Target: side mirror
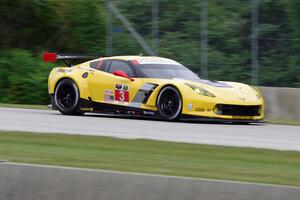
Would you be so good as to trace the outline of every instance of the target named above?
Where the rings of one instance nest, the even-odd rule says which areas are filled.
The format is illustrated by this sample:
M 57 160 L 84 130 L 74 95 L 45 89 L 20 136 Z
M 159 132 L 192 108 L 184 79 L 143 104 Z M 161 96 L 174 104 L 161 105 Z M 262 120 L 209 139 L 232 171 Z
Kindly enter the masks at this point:
M 117 70 L 112 73 L 116 76 L 118 76 L 123 77 L 128 79 L 132 81 L 134 81 L 134 79 L 128 76 L 124 71 L 120 70 Z

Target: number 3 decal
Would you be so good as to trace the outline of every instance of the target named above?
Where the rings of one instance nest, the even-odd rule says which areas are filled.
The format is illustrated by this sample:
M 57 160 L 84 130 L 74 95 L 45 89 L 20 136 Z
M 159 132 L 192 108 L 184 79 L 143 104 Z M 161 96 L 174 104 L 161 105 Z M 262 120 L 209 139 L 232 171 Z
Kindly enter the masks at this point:
M 119 94 L 120 92 L 120 101 L 124 101 L 125 100 L 125 96 L 124 91 L 120 91 Z
M 115 90 L 115 100 L 118 101 L 125 102 L 129 102 L 129 92 L 127 91 L 119 90 Z

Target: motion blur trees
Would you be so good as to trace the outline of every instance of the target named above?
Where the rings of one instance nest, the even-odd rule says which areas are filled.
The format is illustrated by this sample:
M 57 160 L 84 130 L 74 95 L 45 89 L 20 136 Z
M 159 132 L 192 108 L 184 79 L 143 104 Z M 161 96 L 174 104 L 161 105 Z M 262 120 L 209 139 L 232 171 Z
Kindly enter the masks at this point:
M 53 0 L 41 0 L 37 1 L 27 0 L 16 0 L 12 1 L 8 0 L 2 0 L 0 4 L 0 17 L 1 49 L 21 48 L 34 52 L 38 52 L 43 49 L 47 50 L 56 51 L 85 52 L 102 53 L 104 48 L 104 39 L 105 15 L 103 6 L 103 2 L 91 0 L 65 0 L 61 1 Z
M 43 51 L 82 53 L 91 53 L 101 55 L 104 53 L 104 40 L 105 14 L 103 5 L 103 1 L 85 0 L 65 0 L 61 1 L 53 0 L 40 0 L 36 1 L 28 0 L 1 0 L 0 5 L 0 102 L 44 104 L 48 102 L 47 87 L 47 81 L 48 75 L 51 69 L 51 65 L 42 62 L 41 53 Z
M 296 83 L 295 86 L 300 87 L 300 20 L 299 22 L 300 16 L 300 2 L 298 1 L 290 1 L 286 0 L 285 4 L 288 10 L 288 18 L 289 22 L 288 25 L 292 31 L 291 36 L 294 40 L 291 41 L 291 47 L 290 52 L 291 58 L 289 61 L 289 66 L 291 66 L 291 73 L 294 73 L 293 80 Z
M 38 59 L 42 60 L 42 55 L 37 55 L 33 57 L 31 53 L 25 50 L 17 49 L 13 49 L 15 50 L 3 51 L 0 54 L 0 102 L 20 103 L 27 104 L 40 104 L 48 102 L 47 85 L 47 80 L 49 72 L 51 67 L 47 64 L 36 60 Z
M 259 33 L 258 37 L 259 43 L 259 85 L 297 87 L 300 83 L 299 77 L 300 75 L 300 56 L 299 52 L 300 42 L 300 25 L 299 21 L 300 5 L 300 1 L 284 0 L 261 0 L 259 3 Z M 239 81 L 247 83 L 251 83 L 251 6 L 251 0 L 208 0 L 208 62 L 209 78 L 216 80 L 224 80 Z M 175 0 L 160 0 L 160 7 L 159 34 L 160 41 L 159 48 L 160 56 L 170 57 L 177 60 L 190 68 L 200 74 L 200 35 L 201 29 L 200 25 L 201 17 L 200 18 L 201 5 L 199 0 L 189 0 L 185 1 Z M 131 0 L 122 1 L 115 0 L 118 6 L 135 27 L 147 40 L 150 45 L 151 39 L 151 1 L 147 0 L 141 0 L 137 1 Z M 137 44 L 124 29 L 123 31 L 114 33 L 114 50 L 115 54 L 124 53 L 124 46 L 130 47 Z M 114 22 L 115 27 L 123 27 L 116 18 Z M 138 45 L 136 49 L 143 53 L 143 51 Z M 127 52 L 132 52 L 131 48 L 126 48 Z
M 0 101 L 19 103 L 38 103 L 42 104 L 48 102 L 47 89 L 47 77 L 52 65 L 42 63 L 40 55 L 44 51 L 104 55 L 106 11 L 104 0 L 13 0 L 0 0 Z M 300 87 L 300 1 L 288 0 L 260 0 L 259 5 L 259 69 L 258 73 L 259 85 Z M 251 77 L 251 29 L 251 0 L 208 0 L 208 68 L 209 78 L 215 80 L 226 80 L 250 83 Z M 201 8 L 200 0 L 159 0 L 159 56 L 172 58 L 182 63 L 196 72 L 200 74 L 200 34 Z M 151 44 L 151 0 L 112 0 L 116 5 L 148 43 Z M 113 16 L 113 55 L 136 54 L 146 54 L 144 51 L 117 18 Z

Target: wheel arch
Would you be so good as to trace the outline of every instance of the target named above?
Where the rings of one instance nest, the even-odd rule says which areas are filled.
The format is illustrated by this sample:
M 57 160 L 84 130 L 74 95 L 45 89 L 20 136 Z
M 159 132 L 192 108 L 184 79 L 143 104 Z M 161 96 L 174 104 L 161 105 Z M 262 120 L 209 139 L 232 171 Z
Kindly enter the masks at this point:
M 62 82 L 64 80 L 68 79 L 74 82 L 77 87 L 79 91 L 79 96 L 81 92 L 80 91 L 80 86 L 79 88 L 78 84 L 73 78 L 69 77 L 62 77 L 60 78 L 56 81 L 56 82 L 54 86 L 54 94 L 56 90 L 56 89 L 60 82 Z
M 157 107 L 158 99 L 159 95 L 163 89 L 170 86 L 170 87 L 174 87 L 178 92 L 180 96 L 182 103 L 183 105 L 183 99 L 182 94 L 179 88 L 173 84 L 168 83 L 168 84 L 163 85 L 158 91 L 155 102 L 155 103 Z
M 82 79 L 82 74 L 85 73 L 85 72 L 81 73 L 78 73 L 77 76 L 64 76 L 57 79 L 54 86 L 53 87 L 53 93 L 55 93 L 56 88 L 58 84 L 62 81 L 66 79 L 72 80 L 75 84 L 77 87 L 79 91 L 79 94 L 80 98 L 85 99 L 89 99 L 87 98 L 91 97 L 91 93 L 89 83 L 89 79 L 87 78 Z

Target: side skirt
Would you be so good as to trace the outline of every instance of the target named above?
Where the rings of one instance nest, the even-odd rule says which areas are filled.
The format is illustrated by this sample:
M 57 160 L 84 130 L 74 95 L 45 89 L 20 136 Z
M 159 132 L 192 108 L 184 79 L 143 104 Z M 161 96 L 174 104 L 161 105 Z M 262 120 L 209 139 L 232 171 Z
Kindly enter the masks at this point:
M 150 110 L 138 108 L 136 107 L 125 106 L 109 104 L 96 102 L 91 100 L 91 99 L 88 100 L 84 99 L 80 99 L 80 108 L 79 106 L 80 111 L 87 112 L 103 113 L 108 114 L 121 114 L 135 116 L 145 116 L 149 117 L 158 118 L 158 114 L 157 111 Z

